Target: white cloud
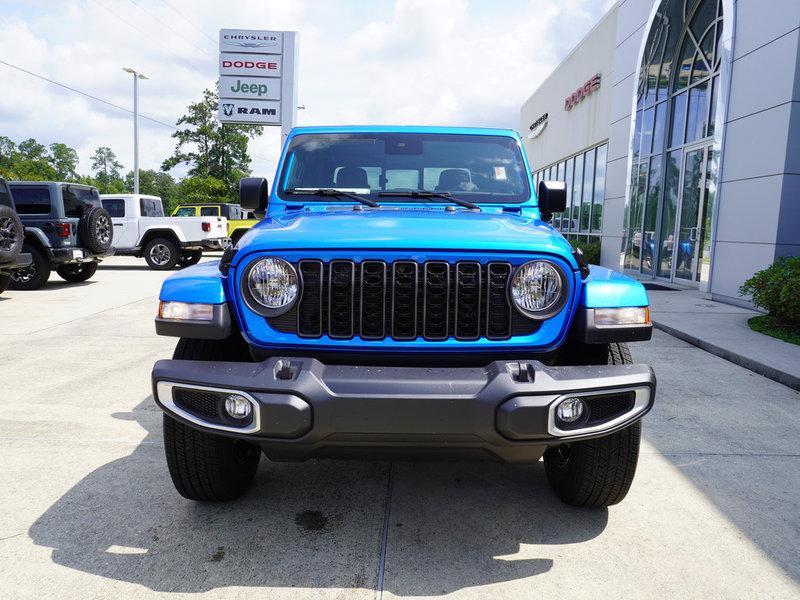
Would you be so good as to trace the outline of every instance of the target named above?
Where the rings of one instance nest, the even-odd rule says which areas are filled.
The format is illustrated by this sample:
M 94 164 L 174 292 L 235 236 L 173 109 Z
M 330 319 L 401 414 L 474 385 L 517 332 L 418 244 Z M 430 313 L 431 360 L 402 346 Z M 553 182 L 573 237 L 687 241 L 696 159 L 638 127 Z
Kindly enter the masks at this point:
M 140 85 L 141 113 L 171 124 L 216 80 L 216 34 L 221 26 L 298 30 L 300 38 L 300 101 L 309 108 L 299 112 L 299 124 L 348 124 L 371 123 L 484 125 L 517 128 L 519 106 L 603 13 L 610 0 L 531 0 L 527 3 L 455 0 L 400 0 L 385 2 L 294 0 L 195 2 L 188 0 L 91 0 L 83 2 L 25 2 L 5 8 L 0 25 L 0 59 L 124 106 L 131 107 L 131 76 L 120 69 L 124 66 L 136 67 L 151 78 Z M 128 169 L 132 164 L 131 115 L 0 65 L 5 94 L 0 95 L 0 133 L 18 140 L 33 136 L 44 144 L 62 140 L 79 150 L 82 171 L 89 172 L 89 156 L 98 145 L 111 146 Z M 170 129 L 142 120 L 140 124 L 140 167 L 157 169 L 174 146 Z M 250 144 L 254 171 L 272 178 L 279 149 L 279 131 L 267 128 L 263 137 Z

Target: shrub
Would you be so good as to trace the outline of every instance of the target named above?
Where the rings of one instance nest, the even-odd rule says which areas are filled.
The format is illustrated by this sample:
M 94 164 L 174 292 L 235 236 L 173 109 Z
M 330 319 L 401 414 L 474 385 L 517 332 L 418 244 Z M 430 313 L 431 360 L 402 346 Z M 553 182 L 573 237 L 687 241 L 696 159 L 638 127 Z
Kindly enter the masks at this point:
M 588 241 L 581 241 L 574 244 L 576 247 L 580 248 L 589 264 L 599 265 L 600 261 L 601 245 L 600 237 L 590 237 Z
M 756 273 L 739 288 L 739 292 L 743 295 L 751 295 L 753 303 L 757 306 L 765 309 L 774 317 L 784 322 L 800 327 L 800 257 L 783 258 L 778 259 L 769 267 Z

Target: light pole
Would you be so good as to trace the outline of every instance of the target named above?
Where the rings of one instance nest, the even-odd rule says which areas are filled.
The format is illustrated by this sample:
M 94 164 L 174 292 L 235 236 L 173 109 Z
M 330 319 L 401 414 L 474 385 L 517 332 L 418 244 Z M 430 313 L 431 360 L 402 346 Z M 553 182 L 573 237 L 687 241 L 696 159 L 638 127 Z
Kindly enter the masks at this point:
M 145 75 L 140 73 L 129 67 L 123 67 L 123 70 L 133 75 L 133 113 L 134 117 L 133 121 L 134 125 L 134 185 L 133 194 L 139 194 L 139 176 L 138 153 L 138 79 L 148 79 Z

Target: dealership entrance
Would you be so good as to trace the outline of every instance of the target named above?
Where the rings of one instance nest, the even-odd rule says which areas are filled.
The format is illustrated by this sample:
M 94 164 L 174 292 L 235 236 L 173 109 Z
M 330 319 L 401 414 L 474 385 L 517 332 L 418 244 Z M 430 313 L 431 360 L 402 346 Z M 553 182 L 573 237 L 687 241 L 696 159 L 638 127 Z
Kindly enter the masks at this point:
M 708 286 L 711 267 L 712 218 L 716 193 L 719 149 L 717 108 L 720 91 L 720 41 L 723 25 L 722 0 L 661 0 L 645 43 L 636 94 L 636 112 L 631 145 L 631 177 L 625 215 L 626 226 L 623 238 L 623 265 L 626 270 L 705 290 Z

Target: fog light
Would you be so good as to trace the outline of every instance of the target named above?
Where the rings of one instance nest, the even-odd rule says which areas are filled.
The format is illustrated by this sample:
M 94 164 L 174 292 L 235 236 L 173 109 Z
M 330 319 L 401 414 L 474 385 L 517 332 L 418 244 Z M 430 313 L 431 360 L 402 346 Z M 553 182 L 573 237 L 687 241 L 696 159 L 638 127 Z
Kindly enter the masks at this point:
M 236 394 L 230 394 L 225 399 L 225 410 L 230 417 L 240 420 L 248 418 L 251 415 L 252 407 L 249 401 L 243 396 Z
M 584 402 L 579 398 L 567 398 L 558 404 L 556 411 L 557 418 L 566 423 L 572 423 L 581 418 L 584 413 Z

